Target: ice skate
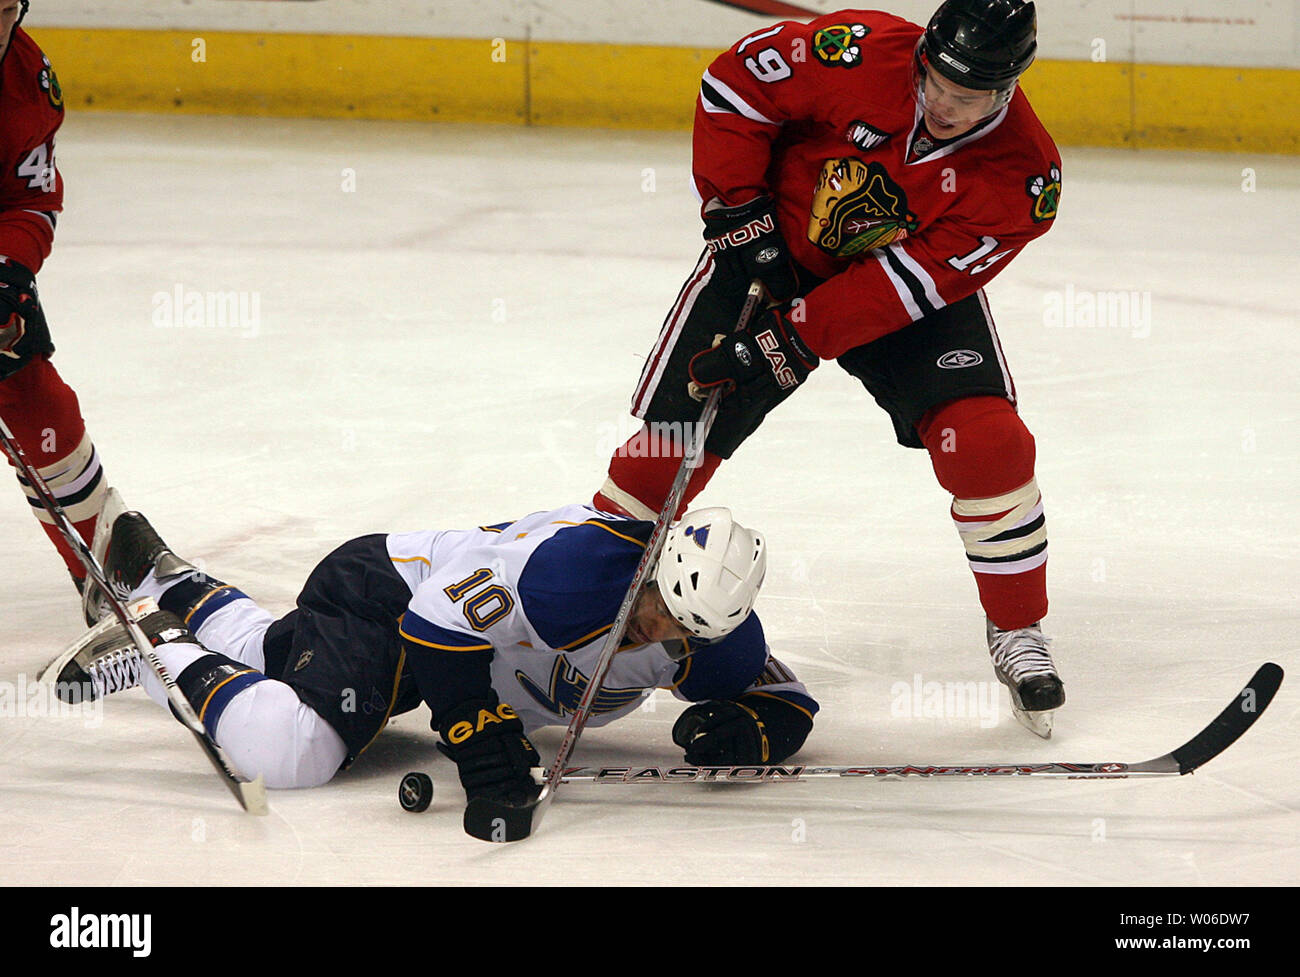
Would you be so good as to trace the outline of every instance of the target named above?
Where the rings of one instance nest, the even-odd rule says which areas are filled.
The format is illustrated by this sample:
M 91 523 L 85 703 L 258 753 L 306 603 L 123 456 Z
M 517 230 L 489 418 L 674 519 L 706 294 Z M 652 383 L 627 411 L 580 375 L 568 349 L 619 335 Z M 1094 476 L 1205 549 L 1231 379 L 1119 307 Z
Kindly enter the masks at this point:
M 107 579 L 115 594 L 124 600 L 141 583 L 152 569 L 160 582 L 198 569 L 176 555 L 161 538 L 142 514 L 131 511 L 119 514 L 113 522 L 108 534 L 101 560 Z
M 111 616 L 98 623 L 46 666 L 40 677 L 41 681 L 52 684 L 59 699 L 71 703 L 91 702 L 114 693 L 137 687 L 140 683 L 141 668 L 145 668 L 141 653 L 122 624 Z M 128 614 L 154 646 L 189 635 L 183 624 L 174 614 L 160 610 L 152 598 L 141 598 L 126 607 Z
M 1022 628 L 1002 631 L 988 620 L 987 635 L 990 653 L 997 678 L 1009 689 L 1013 713 L 1018 721 L 1033 733 L 1046 739 L 1051 737 L 1054 711 L 1065 703 L 1064 688 L 1048 649 L 1049 642 L 1038 623 Z

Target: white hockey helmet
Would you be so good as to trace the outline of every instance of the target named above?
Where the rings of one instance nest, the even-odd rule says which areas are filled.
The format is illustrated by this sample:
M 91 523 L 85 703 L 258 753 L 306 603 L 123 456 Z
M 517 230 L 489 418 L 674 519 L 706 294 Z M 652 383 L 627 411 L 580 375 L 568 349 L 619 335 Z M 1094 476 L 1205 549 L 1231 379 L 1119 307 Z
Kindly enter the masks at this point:
M 661 597 L 674 619 L 696 637 L 708 640 L 720 639 L 739 626 L 748 617 L 763 581 L 766 568 L 766 545 L 762 536 L 736 523 L 727 508 L 713 507 L 690 511 L 669 530 L 654 575 Z

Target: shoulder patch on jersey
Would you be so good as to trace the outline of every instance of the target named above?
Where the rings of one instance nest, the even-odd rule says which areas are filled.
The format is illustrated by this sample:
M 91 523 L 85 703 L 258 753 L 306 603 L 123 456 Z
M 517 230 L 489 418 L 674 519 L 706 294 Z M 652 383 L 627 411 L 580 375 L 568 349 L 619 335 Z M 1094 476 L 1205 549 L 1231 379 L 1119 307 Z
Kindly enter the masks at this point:
M 1061 173 L 1058 164 L 1052 163 L 1046 176 L 1038 175 L 1029 177 L 1026 181 L 1026 191 L 1032 200 L 1031 217 L 1037 223 L 1053 219 L 1057 214 L 1061 189 Z
M 46 94 L 51 106 L 56 109 L 63 109 L 63 94 L 56 75 L 48 58 L 42 54 L 42 69 L 39 75 L 38 82 L 41 88 Z
M 851 68 L 862 63 L 861 50 L 855 42 L 870 33 L 870 28 L 860 23 L 844 23 L 831 25 L 816 31 L 813 36 L 812 45 L 814 56 L 824 65 Z
M 828 159 L 823 166 L 813 197 L 807 235 L 810 241 L 827 253 L 837 257 L 849 257 L 882 247 L 907 237 L 919 228 L 919 217 L 908 209 L 906 193 L 889 175 L 885 167 L 876 161 L 865 163 L 856 158 Z

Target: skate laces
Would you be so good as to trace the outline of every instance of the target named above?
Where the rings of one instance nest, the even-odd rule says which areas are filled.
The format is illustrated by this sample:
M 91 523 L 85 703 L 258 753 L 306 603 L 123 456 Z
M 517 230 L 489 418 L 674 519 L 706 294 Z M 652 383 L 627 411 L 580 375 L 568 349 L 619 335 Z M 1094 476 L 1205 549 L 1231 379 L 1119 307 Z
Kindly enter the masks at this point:
M 130 648 L 114 651 L 87 666 L 86 671 L 97 692 L 100 697 L 135 687 L 140 684 L 141 657 L 138 649 Z
M 1056 668 L 1048 650 L 1050 641 L 1036 625 L 1026 628 L 1002 631 L 994 627 L 991 631 L 990 650 L 994 665 L 1017 683 L 1034 676 L 1043 675 L 1057 676 Z

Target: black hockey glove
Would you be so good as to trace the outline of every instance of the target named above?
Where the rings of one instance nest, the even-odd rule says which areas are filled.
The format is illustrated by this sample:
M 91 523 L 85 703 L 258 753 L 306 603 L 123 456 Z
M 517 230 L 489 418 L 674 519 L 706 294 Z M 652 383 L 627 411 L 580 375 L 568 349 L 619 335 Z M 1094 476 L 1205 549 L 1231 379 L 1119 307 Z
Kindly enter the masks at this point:
M 508 704 L 482 700 L 472 700 L 461 704 L 440 717 L 439 733 L 444 741 L 437 747 L 457 764 L 459 777 L 468 799 L 487 795 L 515 805 L 532 801 L 540 790 L 531 773 L 532 768 L 540 765 L 539 755 L 525 734 L 522 723 Z
M 774 201 L 770 196 L 759 196 L 745 204 L 734 207 L 716 207 L 703 213 L 705 223 L 704 238 L 716 264 L 726 279 L 737 282 L 742 293 L 754 279 L 760 279 L 774 303 L 783 305 L 796 295 L 797 281 L 792 267 L 788 248 L 779 228 Z
M 707 766 L 779 763 L 795 753 L 803 744 L 814 723 L 807 712 L 776 696 L 749 693 L 738 700 L 718 700 L 695 704 L 684 711 L 675 723 L 672 734 L 673 741 L 685 750 L 686 763 Z
M 33 272 L 11 259 L 0 259 L 0 380 L 15 372 L 33 356 L 53 352 L 53 347 L 39 302 Z
M 818 362 L 817 357 L 807 348 L 789 320 L 776 309 L 765 310 L 745 331 L 719 337 L 713 346 L 694 355 L 687 368 L 693 385 L 692 396 L 703 399 L 701 392 L 723 383 L 727 392 L 737 388 L 750 393 L 786 394 L 805 381 Z

